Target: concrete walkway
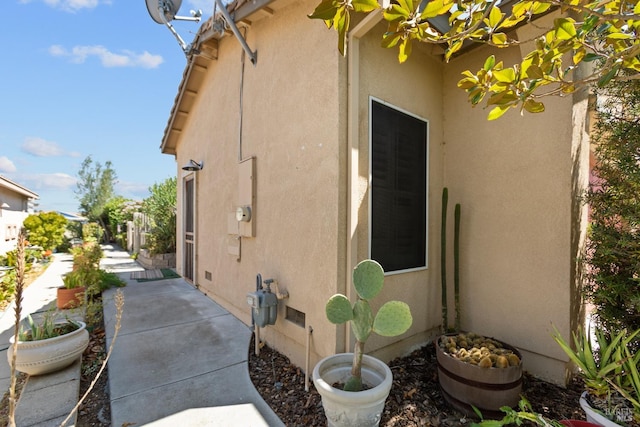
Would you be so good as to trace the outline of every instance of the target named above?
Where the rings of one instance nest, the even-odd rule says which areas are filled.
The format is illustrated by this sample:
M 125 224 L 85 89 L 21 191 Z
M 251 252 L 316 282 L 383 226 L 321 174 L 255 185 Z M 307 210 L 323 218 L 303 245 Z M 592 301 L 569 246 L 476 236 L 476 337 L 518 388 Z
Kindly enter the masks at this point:
M 130 278 L 131 272 L 142 270 L 125 252 L 114 248 L 105 248 L 105 258 L 102 263 L 103 268 L 116 272 L 128 285 L 121 289 L 125 300 L 121 326 L 109 364 L 109 383 L 111 399 L 112 425 L 195 426 L 279 426 L 284 425 L 263 400 L 251 382 L 248 372 L 248 351 L 251 334 L 250 328 L 181 278 L 140 282 Z M 116 289 L 104 293 L 103 300 L 108 346 L 113 340 L 116 311 L 114 301 Z
M 24 385 L 21 396 L 16 409 L 16 424 L 21 427 L 41 427 L 58 426 L 67 416 L 77 404 L 80 384 L 80 361 L 58 372 L 47 375 L 29 377 Z M 62 275 L 70 271 L 72 264 L 72 257 L 68 254 L 55 254 L 54 259 L 48 267 L 23 293 L 22 313 L 21 320 L 31 313 L 36 320 L 50 310 L 55 310 L 56 291 L 58 287 L 62 286 Z M 7 358 L 7 352 L 10 337 L 14 334 L 15 311 L 15 304 L 13 303 L 0 313 L 0 387 L 1 393 L 8 391 L 10 384 L 10 370 Z M 65 315 L 72 318 L 83 319 L 83 313 L 79 310 L 65 310 Z M 75 425 L 75 414 L 67 425 Z

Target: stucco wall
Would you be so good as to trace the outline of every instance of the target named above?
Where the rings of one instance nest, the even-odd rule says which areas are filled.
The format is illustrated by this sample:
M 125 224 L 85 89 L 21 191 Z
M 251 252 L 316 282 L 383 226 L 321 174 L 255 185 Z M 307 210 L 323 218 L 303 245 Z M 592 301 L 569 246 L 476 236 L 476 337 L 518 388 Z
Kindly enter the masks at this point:
M 472 108 L 466 101 L 466 93 L 455 87 L 462 70 L 469 69 L 475 72 L 492 52 L 508 65 L 520 58 L 517 50 L 503 50 L 496 52 L 488 48 L 480 48 L 451 62 L 445 71 L 444 102 L 445 183 L 449 188 L 449 204 L 461 203 L 461 280 L 462 328 L 501 339 L 524 350 L 524 368 L 539 376 L 561 383 L 564 377 L 566 357 L 551 337 L 554 325 L 566 337 L 570 336 L 576 299 L 574 268 L 584 228 L 580 205 L 576 200 L 584 181 L 580 176 L 587 166 L 588 140 L 583 138 L 586 101 L 579 102 L 574 108 L 572 97 L 545 99 L 546 113 L 521 115 L 514 108 L 497 121 L 487 122 L 488 109 Z M 573 120 L 574 110 L 577 125 Z
M 277 325 L 262 329 L 262 337 L 301 366 L 304 362 L 305 329 L 285 319 L 284 304 L 305 313 L 307 324 L 315 326 L 313 345 L 314 358 L 335 351 L 336 329 L 328 325 L 324 317 L 324 302 L 334 293 L 343 270 L 344 248 L 344 224 L 340 224 L 340 214 L 344 215 L 344 171 L 340 169 L 347 151 L 340 143 L 344 140 L 345 123 L 340 114 L 341 98 L 338 82 L 341 66 L 332 33 L 308 20 L 309 6 L 295 2 L 270 17 L 253 23 L 247 34 L 247 43 L 259 53 L 255 68 L 247 59 L 244 68 L 242 132 L 242 158 L 255 156 L 256 172 L 255 237 L 242 237 L 240 262 L 226 249 L 236 238 L 228 234 L 228 217 L 238 205 L 238 173 L 241 49 L 235 37 L 225 37 L 220 43 L 218 60 L 212 62 L 183 136 L 178 147 L 177 165 L 183 165 L 191 158 L 206 162 L 203 170 L 196 173 L 197 223 L 197 265 L 195 283 L 247 324 L 252 323 L 245 295 L 255 290 L 256 275 L 277 280 L 281 289 L 289 292 L 290 298 L 280 305 Z M 182 192 L 180 188 L 178 208 L 182 211 Z M 211 273 L 211 280 L 204 278 L 207 272 Z M 180 250 L 178 264 L 182 264 Z
M 430 339 L 440 325 L 439 258 L 439 190 L 442 186 L 443 120 L 442 65 L 439 60 L 420 50 L 415 50 L 410 61 L 399 65 L 396 50 L 383 49 L 380 45 L 381 37 L 386 29 L 385 24 L 379 24 L 359 40 L 359 74 L 354 82 L 358 87 L 359 116 L 357 121 L 359 129 L 359 178 L 358 195 L 357 260 L 369 258 L 369 189 L 367 185 L 370 173 L 369 167 L 370 147 L 369 122 L 369 101 L 371 97 L 390 104 L 399 109 L 428 121 L 428 237 L 427 241 L 428 267 L 424 270 L 386 275 L 384 291 L 373 301 L 374 310 L 390 299 L 398 299 L 410 304 L 414 321 L 410 330 L 399 338 L 383 338 L 373 334 L 367 343 L 367 351 L 385 360 L 405 354 L 414 346 L 422 345 Z
M 254 22 L 247 32 L 247 43 L 259 53 L 256 67 L 246 60 L 241 91 L 242 51 L 237 39 L 227 36 L 219 44 L 219 58 L 211 62 L 177 146 L 177 166 L 185 165 L 190 159 L 204 162 L 204 169 L 196 173 L 178 170 L 178 210 L 183 213 L 182 178 L 196 176 L 196 285 L 246 323 L 252 322 L 245 295 L 255 290 L 256 274 L 275 279 L 291 297 L 280 304 L 278 324 L 262 329 L 262 337 L 300 366 L 304 366 L 305 329 L 285 319 L 285 305 L 302 312 L 314 330 L 311 342 L 312 365 L 321 357 L 352 348 L 349 328 L 330 325 L 324 315 L 324 302 L 335 292 L 353 293 L 348 270 L 352 261 L 369 257 L 369 169 L 369 96 L 374 97 L 429 121 L 428 220 L 428 269 L 386 276 L 384 293 L 373 302 L 374 309 L 390 298 L 410 303 L 415 323 L 407 333 L 397 338 L 371 337 L 365 350 L 387 361 L 427 342 L 440 328 L 440 216 L 442 187 L 449 187 L 450 211 L 449 249 L 452 245 L 454 203 L 462 203 L 461 250 L 462 328 L 502 339 L 524 350 L 525 368 L 542 377 L 562 382 L 566 359 L 551 338 L 552 324 L 566 337 L 576 324 L 576 257 L 583 240 L 584 220 L 576 195 L 584 183 L 588 139 L 584 138 L 585 101 L 572 98 L 546 100 L 547 113 L 522 117 L 512 110 L 497 122 L 486 122 L 486 109 L 472 109 L 456 85 L 462 70 L 478 68 L 490 51 L 483 47 L 445 64 L 428 49 L 416 48 L 407 64 L 397 64 L 397 52 L 379 47 L 385 27 L 382 23 L 358 40 L 356 60 L 359 70 L 348 87 L 348 59 L 337 55 L 335 33 L 307 17 L 315 2 L 289 2 L 270 17 Z M 227 248 L 238 244 L 235 236 L 229 234 L 229 218 L 239 203 L 239 151 L 244 159 L 255 155 L 255 237 L 242 237 L 240 261 Z M 351 189 L 347 114 L 350 92 L 356 104 L 354 153 L 358 173 Z M 351 239 L 348 223 L 349 193 L 356 213 L 355 237 Z M 178 235 L 178 272 L 183 272 L 182 233 Z M 453 281 L 449 279 L 450 311 L 453 324 Z M 243 98 L 241 141 L 239 125 L 241 93 Z M 499 52 L 514 61 L 518 53 Z

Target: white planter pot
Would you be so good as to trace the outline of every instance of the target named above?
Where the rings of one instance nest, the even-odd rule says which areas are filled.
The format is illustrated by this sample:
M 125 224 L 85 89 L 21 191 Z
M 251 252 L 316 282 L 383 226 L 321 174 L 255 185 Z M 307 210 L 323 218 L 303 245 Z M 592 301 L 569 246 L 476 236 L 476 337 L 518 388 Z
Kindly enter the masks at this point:
M 68 366 L 80 357 L 88 345 L 89 341 L 89 336 L 84 322 L 77 321 L 80 327 L 70 333 L 56 337 L 42 340 L 32 341 L 18 341 L 16 357 L 16 370 L 31 375 L 39 375 L 53 372 L 59 370 Z M 7 352 L 8 361 L 11 365 L 14 348 L 14 336 L 10 338 L 10 346 Z
M 586 417 L 587 421 L 601 426 L 608 427 L 620 427 L 620 425 L 613 421 L 605 417 L 603 414 L 591 407 L 589 403 L 586 398 L 588 392 L 583 392 L 579 400 L 580 405 L 585 412 Z
M 360 392 L 348 392 L 331 386 L 335 383 L 345 383 L 350 377 L 353 358 L 353 353 L 340 353 L 323 359 L 316 365 L 313 371 L 313 382 L 321 397 L 329 427 L 355 426 L 359 427 L 378 426 L 384 406 L 392 385 L 392 373 L 387 365 L 374 357 L 363 355 L 362 366 L 362 381 L 370 388 Z

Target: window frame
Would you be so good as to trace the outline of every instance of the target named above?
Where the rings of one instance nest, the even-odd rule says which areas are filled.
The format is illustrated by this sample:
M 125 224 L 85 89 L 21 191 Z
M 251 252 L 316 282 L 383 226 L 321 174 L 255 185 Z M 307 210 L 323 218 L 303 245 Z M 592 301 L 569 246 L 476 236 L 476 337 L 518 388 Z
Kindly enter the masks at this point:
M 399 270 L 385 271 L 385 275 L 393 275 L 426 270 L 429 268 L 429 241 L 428 237 L 429 233 L 429 176 L 430 168 L 429 137 L 430 125 L 429 120 L 416 114 L 410 112 L 395 105 L 380 99 L 373 96 L 369 96 L 369 116 L 368 129 L 369 137 L 368 182 L 368 255 L 371 259 L 372 249 L 372 239 L 373 233 L 372 226 L 373 204 L 373 145 L 373 106 L 374 102 L 382 105 L 413 118 L 422 121 L 426 125 L 425 136 L 425 206 L 424 228 L 425 230 L 424 240 L 425 250 L 425 256 L 423 265 Z

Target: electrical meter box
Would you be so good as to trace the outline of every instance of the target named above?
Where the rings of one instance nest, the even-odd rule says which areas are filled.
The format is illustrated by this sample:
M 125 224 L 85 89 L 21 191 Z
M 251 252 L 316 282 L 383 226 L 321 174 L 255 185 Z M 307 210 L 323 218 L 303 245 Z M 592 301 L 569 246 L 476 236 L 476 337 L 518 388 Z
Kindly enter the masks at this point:
M 259 327 L 263 327 L 275 324 L 277 317 L 277 298 L 275 294 L 261 289 L 257 291 L 247 294 L 247 302 L 251 309 L 253 322 Z

